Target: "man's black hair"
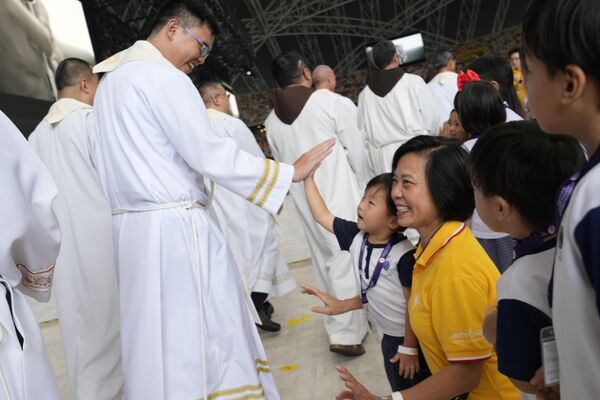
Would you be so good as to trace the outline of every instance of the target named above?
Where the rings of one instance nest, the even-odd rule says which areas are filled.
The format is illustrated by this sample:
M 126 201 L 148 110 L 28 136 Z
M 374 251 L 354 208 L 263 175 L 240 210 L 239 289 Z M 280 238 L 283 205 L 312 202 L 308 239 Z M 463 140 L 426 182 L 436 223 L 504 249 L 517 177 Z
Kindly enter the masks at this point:
M 507 52 L 509 59 L 514 53 L 518 53 L 520 54 L 521 49 L 517 47 L 513 47 L 515 48 L 511 48 L 508 53 Z
M 499 86 L 499 91 L 502 98 L 507 103 L 510 108 L 522 117 L 527 116 L 518 97 L 514 84 L 514 78 L 511 64 L 508 59 L 500 56 L 485 55 L 479 57 L 470 63 L 467 69 L 471 69 L 479 75 L 482 80 L 489 81 L 496 81 Z
M 78 84 L 81 78 L 88 76 L 93 74 L 91 66 L 85 61 L 78 58 L 66 58 L 58 64 L 55 74 L 55 84 L 58 92 L 66 88 Z
M 372 48 L 372 53 L 374 62 L 376 66 L 379 70 L 382 70 L 392 62 L 393 57 L 396 52 L 396 48 L 392 41 L 388 40 L 379 40 Z
M 474 81 L 464 85 L 461 91 L 457 93 L 454 99 L 454 108 L 457 113 L 463 129 L 470 135 L 481 134 L 490 127 L 496 125 L 500 124 L 506 121 L 506 111 L 501 96 L 493 85 L 486 81 Z
M 283 88 L 300 82 L 304 68 L 309 68 L 303 57 L 296 51 L 291 51 L 280 54 L 276 57 L 272 63 L 271 68 L 272 75 L 279 87 Z
M 395 204 L 391 196 L 391 193 L 393 181 L 393 173 L 384 173 L 374 177 L 368 182 L 366 186 L 365 191 L 371 188 L 376 187 L 382 190 L 386 193 L 386 203 L 389 215 L 395 215 L 397 211 Z
M 168 21 L 174 18 L 181 24 L 189 28 L 196 25 L 207 25 L 214 36 L 218 36 L 219 31 L 217 22 L 211 12 L 202 2 L 191 0 L 172 0 L 165 3 L 160 10 L 151 29 L 151 33 L 155 33 L 161 29 Z
M 473 186 L 478 189 L 487 197 L 500 196 L 516 209 L 525 222 L 538 231 L 554 224 L 555 202 L 560 184 L 583 167 L 586 158 L 578 141 L 571 136 L 558 134 L 548 134 L 542 131 L 536 121 L 512 121 L 491 128 L 480 137 L 470 153 L 469 170 Z
M 411 139 L 399 147 L 393 156 L 392 170 L 395 170 L 400 159 L 407 154 L 414 153 L 426 158 L 425 174 L 429 190 L 431 194 L 437 211 L 442 221 L 464 221 L 471 217 L 475 206 L 473 191 L 467 171 L 468 152 L 455 140 L 437 136 L 420 135 Z
M 564 71 L 567 65 L 572 64 L 579 66 L 594 82 L 598 88 L 600 84 L 600 30 L 598 26 L 600 19 L 600 1 L 596 0 L 532 0 L 524 18 L 522 32 L 523 53 L 522 62 L 526 72 L 526 54 L 531 53 L 545 65 L 551 75 L 559 71 Z

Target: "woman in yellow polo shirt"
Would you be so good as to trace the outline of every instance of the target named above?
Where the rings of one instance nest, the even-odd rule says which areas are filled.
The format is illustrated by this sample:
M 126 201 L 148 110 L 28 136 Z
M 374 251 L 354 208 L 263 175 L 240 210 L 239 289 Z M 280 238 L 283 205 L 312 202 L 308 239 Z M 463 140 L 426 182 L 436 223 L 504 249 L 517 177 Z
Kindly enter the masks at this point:
M 393 160 L 394 182 L 392 196 L 396 205 L 399 225 L 416 229 L 421 238 L 415 254 L 415 266 L 411 296 L 408 307 L 411 326 L 418 339 L 432 376 L 410 389 L 380 398 L 372 394 L 354 378 L 345 367 L 337 367 L 341 378 L 349 390 L 341 393 L 336 399 L 374 400 L 378 399 L 435 400 L 464 399 L 468 395 L 468 400 L 520 400 L 518 391 L 507 378 L 498 372 L 496 354 L 481 332 L 486 311 L 493 308 L 496 302 L 496 282 L 499 277 L 498 270 L 463 221 L 470 217 L 474 208 L 473 192 L 466 169 L 467 153 L 458 143 L 439 137 L 417 136 L 398 148 Z

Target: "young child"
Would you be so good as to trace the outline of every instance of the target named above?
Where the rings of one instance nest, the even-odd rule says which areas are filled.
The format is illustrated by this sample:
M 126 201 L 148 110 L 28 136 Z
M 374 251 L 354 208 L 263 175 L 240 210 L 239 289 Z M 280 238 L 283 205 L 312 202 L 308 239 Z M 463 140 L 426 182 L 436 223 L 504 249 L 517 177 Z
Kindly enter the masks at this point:
M 484 81 L 473 81 L 465 84 L 457 94 L 454 100 L 454 105 L 464 130 L 470 135 L 470 139 L 462 145 L 469 151 L 474 146 L 480 135 L 490 127 L 503 123 L 506 118 L 506 112 L 500 95 L 496 89 L 491 83 Z M 505 233 L 492 231 L 480 218 L 476 210 L 471 221 L 471 228 L 472 232 L 501 273 L 509 266 L 512 260 L 512 252 L 514 245 L 513 239 Z
M 498 370 L 509 378 L 522 392 L 535 393 L 535 388 L 529 382 L 542 364 L 540 340 L 540 330 L 552 325 L 551 312 L 548 302 L 547 289 L 551 279 L 557 232 L 554 219 L 554 201 L 561 183 L 579 169 L 586 160 L 578 141 L 566 135 L 552 135 L 542 132 L 535 121 L 519 121 L 504 124 L 488 129 L 477 142 L 470 153 L 469 167 L 475 194 L 476 208 L 481 218 L 491 229 L 508 233 L 517 240 L 513 264 L 502 274 L 497 287 L 497 326 L 494 330 L 496 312 L 487 318 L 484 330 L 489 341 L 495 344 L 498 357 Z
M 584 145 L 590 158 L 582 170 L 564 183 L 558 195 L 557 208 L 560 225 L 555 260 L 552 297 L 553 323 L 560 366 L 560 394 L 562 399 L 597 399 L 600 392 L 600 135 L 600 32 L 598 25 L 600 19 L 600 2 L 596 0 L 532 0 L 524 20 L 522 41 L 524 48 L 522 63 L 529 105 L 543 130 L 552 133 L 562 132 L 573 136 Z M 534 383 L 541 383 L 539 378 Z
M 440 137 L 441 136 L 456 140 L 462 144 L 469 139 L 469 135 L 465 131 L 462 126 L 458 117 L 457 111 L 453 109 L 450 114 L 449 118 L 447 122 L 447 128 L 440 133 Z
M 392 173 L 385 173 L 375 177 L 367 184 L 364 195 L 357 209 L 357 222 L 346 221 L 331 214 L 320 195 L 312 175 L 305 180 L 305 190 L 308 203 L 313 217 L 322 227 L 336 235 L 341 249 L 349 251 L 355 263 L 361 290 L 360 294 L 350 299 L 340 300 L 307 285 L 302 285 L 305 293 L 317 296 L 324 302 L 326 306 L 313 308 L 313 312 L 334 315 L 365 307 L 371 324 L 382 337 L 381 344 L 386 373 L 393 391 L 407 389 L 429 375 L 426 364 L 418 349 L 417 339 L 410 328 L 406 305 L 410 292 L 414 262 L 414 248 L 408 239 L 399 232 L 395 206 L 390 195 L 392 184 Z

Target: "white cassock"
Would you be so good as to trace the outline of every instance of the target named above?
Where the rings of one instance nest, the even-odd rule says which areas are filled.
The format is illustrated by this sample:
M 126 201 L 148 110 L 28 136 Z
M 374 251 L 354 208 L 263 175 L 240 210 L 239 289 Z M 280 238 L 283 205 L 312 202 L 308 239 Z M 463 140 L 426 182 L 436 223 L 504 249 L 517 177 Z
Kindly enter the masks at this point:
M 444 122 L 448 120 L 451 112 L 454 108 L 454 99 L 458 90 L 457 82 L 458 74 L 451 71 L 445 71 L 439 73 L 429 82 L 427 84 L 436 100 L 438 101 L 438 108 L 440 115 L 439 125 L 438 130 L 442 128 Z
M 315 145 L 327 139 L 337 136 L 339 121 L 347 117 L 347 113 L 339 105 L 336 98 L 328 92 L 320 90 L 311 94 L 310 89 L 302 87 L 292 87 L 276 92 L 276 109 L 271 112 L 265 122 L 268 141 L 275 158 L 283 162 L 291 162 Z M 306 199 L 303 183 L 295 183 L 290 190 L 293 200 L 299 212 L 302 225 L 310 248 L 317 286 L 322 290 L 330 293 L 339 298 L 353 298 L 359 290 L 354 275 L 353 264 L 348 252 L 341 251 L 335 236 L 318 225 L 313 219 Z M 322 163 L 315 175 L 315 180 L 325 202 L 333 214 L 348 220 L 356 220 L 356 210 L 361 198 L 361 189 L 348 160 L 346 152 L 339 137 L 332 152 Z M 366 322 L 362 309 L 333 317 L 325 315 L 324 320 L 330 343 L 346 345 L 360 344 L 366 333 Z M 309 96 L 305 103 L 297 100 Z M 278 115 L 282 116 L 288 123 L 282 121 Z
M 369 84 L 359 93 L 358 106 L 358 116 L 359 126 L 366 142 L 368 157 L 369 177 L 371 178 L 382 173 L 391 172 L 393 156 L 398 147 L 413 137 L 420 135 L 431 135 L 436 133 L 439 125 L 439 114 L 437 101 L 421 77 L 410 73 L 403 73 L 396 67 L 395 69 L 379 71 L 373 74 L 369 80 Z
M 119 319 L 118 291 L 112 240 L 112 220 L 111 209 L 99 183 L 92 157 L 92 107 L 75 99 L 63 98 L 53 104 L 48 113 L 29 137 L 30 142 L 51 173 L 59 189 L 59 195 L 54 205 L 62 233 L 62 244 L 56 264 L 54 290 L 70 387 L 75 398 L 85 400 L 115 399 L 121 397 L 123 382 L 120 364 Z
M 205 177 L 273 213 L 279 209 L 290 186 L 294 171 L 293 167 L 240 151 L 233 140 L 220 138 L 212 133 L 204 105 L 190 78 L 176 68 L 148 41 L 138 41 L 131 47 L 96 65 L 94 72 L 106 72 L 99 85 L 94 104 L 97 165 L 101 182 L 113 210 L 113 233 L 119 278 L 122 360 L 126 398 L 131 399 L 280 399 L 250 309 L 251 303 L 239 271 L 217 225 L 205 209 L 211 198 L 203 183 Z
M 271 297 L 282 296 L 297 287 L 294 280 L 290 275 L 288 267 L 280 252 L 278 239 L 272 215 L 263 209 L 258 207 L 219 185 L 215 185 L 211 210 L 215 216 L 227 243 L 239 267 L 245 272 L 247 288 L 252 292 L 268 293 Z M 221 137 L 233 139 L 241 150 L 245 151 L 257 157 L 265 157 L 252 133 L 241 120 L 219 111 L 208 108 L 207 112 L 212 132 Z
M 47 301 L 50 297 L 54 265 L 59 251 L 61 234 L 57 219 L 52 209 L 52 204 L 57 195 L 57 189 L 45 166 L 28 144 L 17 127 L 0 111 L 0 180 L 3 194 L 0 198 L 0 220 L 2 226 L 0 230 L 0 400 L 58 400 L 62 398 L 48 357 L 40 329 L 35 317 L 25 298 L 24 293 L 40 301 Z

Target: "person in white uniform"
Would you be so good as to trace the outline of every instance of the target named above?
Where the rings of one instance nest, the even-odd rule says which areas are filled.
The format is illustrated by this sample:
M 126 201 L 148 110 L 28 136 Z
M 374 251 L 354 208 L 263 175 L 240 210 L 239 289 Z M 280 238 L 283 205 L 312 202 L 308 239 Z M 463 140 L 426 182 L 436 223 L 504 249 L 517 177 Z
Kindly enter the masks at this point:
M 438 72 L 427 84 L 438 103 L 438 108 L 440 121 L 439 129 L 441 129 L 444 123 L 448 118 L 454 108 L 453 105 L 454 97 L 458 91 L 457 80 L 458 74 L 455 72 L 456 68 L 456 61 L 453 54 L 448 49 L 435 54 L 431 61 L 432 67 Z
M 349 129 L 346 109 L 329 90 L 311 91 L 311 73 L 301 55 L 294 51 L 278 55 L 272 65 L 273 75 L 280 88 L 275 94 L 274 107 L 265 122 L 268 141 L 275 159 L 289 163 L 312 146 L 328 138 L 338 138 L 332 154 L 316 172 L 315 180 L 327 205 L 332 211 L 348 220 L 355 220 L 355 205 L 360 201 L 361 193 L 360 185 L 352 168 L 338 134 Z M 341 298 L 353 297 L 358 289 L 349 252 L 341 251 L 334 235 L 328 232 L 314 222 L 307 203 L 303 184 L 292 185 L 290 192 L 299 215 L 310 250 L 318 288 Z M 364 353 L 362 342 L 367 330 L 366 319 L 361 309 L 341 316 L 325 316 L 324 321 L 330 344 L 330 351 L 348 355 L 359 355 Z
M 51 206 L 57 195 L 57 188 L 43 163 L 31 148 L 17 127 L 0 111 L 0 180 L 4 194 L 0 198 L 0 220 L 2 224 L 0 231 L 0 398 L 26 400 L 58 400 L 62 398 L 46 350 L 38 323 L 24 296 L 25 293 L 39 301 L 49 301 L 55 262 L 59 251 L 61 235 L 57 218 Z
M 86 61 L 74 58 L 69 58 L 62 61 L 56 70 L 55 81 L 58 91 L 58 101 L 52 105 L 48 113 L 29 137 L 29 141 L 49 170 L 59 189 L 59 196 L 55 204 L 55 209 L 63 235 L 63 241 L 56 265 L 55 282 L 55 295 L 70 388 L 75 398 L 85 400 L 121 398 L 123 383 L 120 360 L 118 288 L 114 263 L 111 209 L 99 183 L 93 160 L 92 105 L 99 80 Z
M 203 4 L 182 0 L 169 2 L 160 10 L 148 39 L 135 42 L 132 46 L 95 66 L 94 72 L 104 72 L 94 103 L 94 122 L 98 173 L 113 212 L 113 233 L 120 291 L 121 346 L 125 396 L 130 399 L 280 399 L 256 328 L 250 300 L 238 269 L 218 227 L 206 210 L 210 203 L 210 195 L 203 182 L 207 178 L 272 213 L 279 209 L 292 181 L 302 180 L 330 151 L 334 141 L 324 142 L 298 160 L 293 166 L 254 156 L 240 150 L 232 139 L 218 137 L 212 132 L 202 99 L 187 73 L 204 62 L 213 46 L 217 23 Z
M 217 184 L 214 189 L 214 197 L 211 209 L 214 213 L 221 230 L 237 264 L 245 274 L 246 283 L 261 321 L 259 328 L 268 331 L 280 331 L 281 325 L 271 320 L 272 307 L 266 300 L 270 297 L 282 296 L 297 287 L 294 280 L 290 275 L 288 267 L 280 252 L 278 239 L 273 217 L 269 213 Z M 265 157 L 252 133 L 240 119 L 231 116 L 229 96 L 224 86 L 218 82 L 209 81 L 201 84 L 199 90 L 206 107 L 212 131 L 220 137 L 233 139 L 241 149 L 257 157 Z
M 387 40 L 382 40 L 372 47 L 373 56 L 375 63 L 380 70 L 372 74 L 369 78 L 367 86 L 359 93 L 358 106 L 358 117 L 359 127 L 365 139 L 368 155 L 369 178 L 387 172 L 391 172 L 392 161 L 394 153 L 401 145 L 412 137 L 424 134 L 429 135 L 436 134 L 441 125 L 439 107 L 437 101 L 424 81 L 420 76 L 404 72 L 398 67 L 400 65 L 394 44 Z
M 357 107 L 351 99 L 336 93 L 336 86 L 337 82 L 335 73 L 328 65 L 319 65 L 312 71 L 312 81 L 316 92 L 324 91 L 324 95 L 328 93 L 339 103 L 339 107 L 346 110 L 346 117 L 345 124 L 337 131 L 337 136 L 346 151 L 349 162 L 361 186 L 364 187 L 368 181 L 367 176 L 367 161 L 364 143 L 361 132 L 358 128 L 358 112 Z

